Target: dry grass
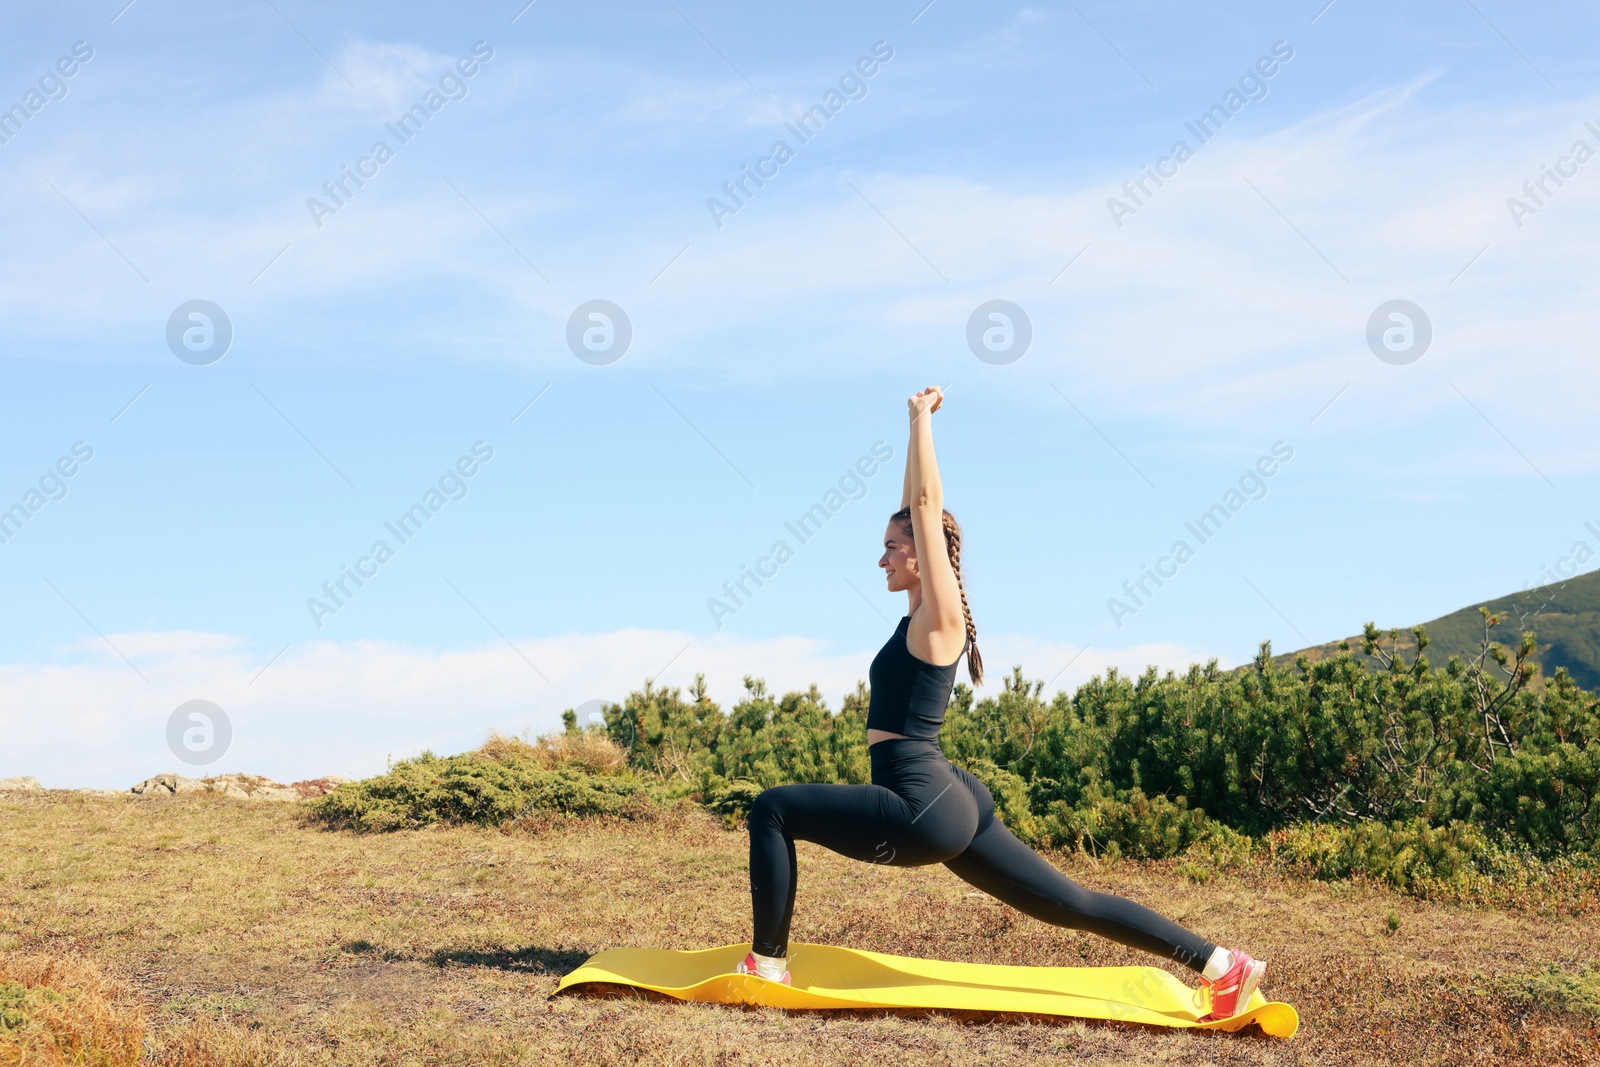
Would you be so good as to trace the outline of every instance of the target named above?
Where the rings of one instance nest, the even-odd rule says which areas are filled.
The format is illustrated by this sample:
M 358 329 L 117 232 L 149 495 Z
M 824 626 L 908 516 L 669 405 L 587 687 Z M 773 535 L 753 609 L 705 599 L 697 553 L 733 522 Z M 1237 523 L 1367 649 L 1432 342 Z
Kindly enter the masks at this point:
M 1272 961 L 1269 992 L 1299 1007 L 1304 1028 L 1293 1042 L 1025 1016 L 876 1012 L 791 1012 L 678 1002 L 631 992 L 550 996 L 560 976 L 600 949 L 622 945 L 700 948 L 748 939 L 747 838 L 699 812 L 680 812 L 650 825 L 555 822 L 539 834 L 463 828 L 361 835 L 315 829 L 294 806 L 193 797 L 142 800 L 48 793 L 0 797 L 0 975 L 55 975 L 95 1011 L 69 1024 L 114 1048 L 135 1019 L 151 1067 L 219 1065 L 490 1064 L 1009 1064 L 1070 1059 L 1106 1064 L 1599 1064 L 1600 1020 L 1589 1007 L 1600 936 L 1591 918 L 1420 901 L 1368 886 L 1310 882 L 1266 872 L 1221 870 L 1199 885 L 1168 864 L 1102 863 L 1056 856 L 1072 878 L 1142 900 L 1222 942 L 1244 946 Z M 979 895 L 941 868 L 908 870 L 854 863 L 802 842 L 795 939 L 945 959 L 1056 965 L 1150 963 L 1152 959 L 1095 938 L 1046 926 Z M 111 1057 L 53 1060 L 0 1031 L 0 1055 L 25 1064 L 132 1062 Z M 110 981 L 77 964 L 25 959 L 90 960 Z
M 111 981 L 89 962 L 40 954 L 9 952 L 0 955 L 0 1065 L 35 1064 L 45 1067 L 132 1067 L 140 1058 L 146 1023 L 137 998 L 127 986 Z
M 547 770 L 564 766 L 575 767 L 592 774 L 619 774 L 628 770 L 627 753 L 606 734 L 596 731 L 585 731 L 576 735 L 552 733 L 534 739 L 511 737 L 495 732 L 478 751 L 488 757 L 499 760 L 508 758 L 530 761 Z

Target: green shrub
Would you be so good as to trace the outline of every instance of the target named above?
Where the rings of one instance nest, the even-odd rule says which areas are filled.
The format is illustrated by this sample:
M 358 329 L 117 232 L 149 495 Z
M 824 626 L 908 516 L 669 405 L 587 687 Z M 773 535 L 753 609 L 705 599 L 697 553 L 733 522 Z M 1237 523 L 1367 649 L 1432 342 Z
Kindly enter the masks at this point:
M 1486 827 L 1501 831 L 1546 857 L 1576 850 L 1600 851 L 1600 753 L 1600 749 L 1561 742 L 1544 751 L 1523 751 L 1495 762 L 1472 797 L 1469 815 Z
M 1216 868 L 1238 868 L 1270 861 L 1270 852 L 1261 840 L 1236 831 L 1222 823 L 1212 820 L 1207 823 L 1204 834 L 1190 845 L 1184 854 L 1185 858 L 1193 862 Z
M 1506 647 L 1489 640 L 1501 619 L 1485 611 L 1481 654 L 1432 667 L 1421 627 L 1405 638 L 1367 626 L 1363 646 L 1281 667 L 1264 643 L 1253 663 L 1233 671 L 1194 663 L 1183 675 L 1149 669 L 1134 678 L 1113 669 L 1051 699 L 1017 667 L 982 701 L 964 682 L 954 686 L 940 739 L 944 753 L 987 786 L 1002 821 L 1027 844 L 1151 860 L 1183 856 L 1194 872 L 1259 862 L 1331 879 L 1365 874 L 1413 894 L 1446 893 L 1485 901 L 1516 885 L 1557 884 L 1565 899 L 1580 900 L 1600 876 L 1600 701 L 1561 670 L 1543 686 L 1533 686 L 1533 633 Z M 726 711 L 710 700 L 701 675 L 687 693 L 650 685 L 603 709 L 603 726 L 581 728 L 569 709 L 564 733 L 534 742 L 495 737 L 477 752 L 444 759 L 428 753 L 310 803 L 314 813 L 331 825 L 376 831 L 444 822 L 502 825 L 535 812 L 635 817 L 689 795 L 734 828 L 763 789 L 787 783 L 858 784 L 871 780 L 864 725 L 871 696 L 863 683 L 832 714 L 815 686 L 778 696 L 747 676 L 744 697 Z
M 0 1030 L 18 1030 L 29 1024 L 31 1014 L 40 1006 L 65 1004 L 67 998 L 55 990 L 44 986 L 30 988 L 17 981 L 9 980 L 0 983 Z
M 1418 819 L 1404 823 L 1359 823 L 1351 825 L 1301 824 L 1275 832 L 1270 839 L 1279 860 L 1303 869 L 1318 879 L 1342 879 L 1364 873 L 1403 891 L 1417 890 L 1427 881 L 1463 886 L 1487 857 L 1489 845 L 1481 829 L 1458 821 L 1446 827 L 1433 827 Z
M 1043 819 L 1042 838 L 1050 844 L 1115 858 L 1125 856 L 1141 859 L 1161 859 L 1179 855 L 1209 835 L 1212 825 L 1203 811 L 1189 808 L 1185 797 L 1148 796 L 1139 788 L 1106 792 L 1097 783 L 1085 791 L 1078 805 L 1070 808 L 1064 801 L 1054 801 Z
M 1497 977 L 1488 982 L 1489 989 L 1527 1010 L 1564 1012 L 1600 1022 L 1600 964 L 1585 963 L 1568 968 L 1553 964 Z
M 439 824 L 503 825 L 537 812 L 584 816 L 648 817 L 662 807 L 667 799 L 660 784 L 642 778 L 624 766 L 599 765 L 605 774 L 589 769 L 578 752 L 496 738 L 481 750 L 445 758 L 428 753 L 394 764 L 386 774 L 345 785 L 307 803 L 311 815 L 331 827 L 380 832 Z
M 718 778 L 708 780 L 701 794 L 706 807 L 721 817 L 725 827 L 732 829 L 742 824 L 755 800 L 765 788 L 758 783 L 745 779 L 729 781 Z

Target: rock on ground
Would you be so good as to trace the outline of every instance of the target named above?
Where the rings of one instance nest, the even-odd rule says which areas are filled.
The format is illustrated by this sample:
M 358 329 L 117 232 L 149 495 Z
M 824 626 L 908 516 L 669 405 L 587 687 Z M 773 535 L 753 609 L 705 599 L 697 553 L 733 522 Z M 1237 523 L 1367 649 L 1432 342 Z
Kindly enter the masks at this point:
M 42 786 L 36 777 L 29 776 L 0 778 L 0 793 L 13 792 L 29 792 L 42 790 Z
M 251 800 L 295 801 L 308 797 L 321 796 L 350 779 L 332 776 L 285 785 L 258 775 L 232 774 L 196 779 L 172 773 L 163 773 L 131 786 L 131 793 L 142 796 L 159 796 L 204 794 Z

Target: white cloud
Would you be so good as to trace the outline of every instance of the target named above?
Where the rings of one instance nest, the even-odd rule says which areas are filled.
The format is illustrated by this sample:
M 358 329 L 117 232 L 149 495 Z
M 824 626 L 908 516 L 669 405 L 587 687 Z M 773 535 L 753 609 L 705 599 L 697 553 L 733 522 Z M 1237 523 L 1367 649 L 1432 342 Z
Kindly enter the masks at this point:
M 814 103 L 794 94 L 757 93 L 736 79 L 705 82 L 652 80 L 644 83 L 618 108 L 613 117 L 621 122 L 643 124 L 677 126 L 687 122 L 719 125 L 737 129 L 771 129 L 776 135 L 784 123 Z
M 1224 657 L 1174 643 L 1156 642 L 1117 648 L 1101 648 L 1052 642 L 1021 635 L 1003 634 L 992 636 L 980 635 L 979 647 L 984 659 L 986 684 L 979 692 L 980 697 L 997 691 L 1002 677 L 1010 674 L 1014 664 L 1021 664 L 1026 679 L 1046 681 L 1043 698 L 1050 701 L 1057 691 L 1071 692 L 1094 676 L 1104 676 L 1109 667 L 1136 678 L 1153 665 L 1160 674 L 1170 670 L 1181 674 L 1193 663 L 1205 664 L 1210 658 L 1217 658 L 1221 668 L 1235 666 Z M 959 677 L 965 678 L 965 665 Z
M 333 109 L 356 109 L 381 114 L 399 110 L 413 103 L 446 72 L 451 70 L 458 56 L 435 52 L 407 42 L 362 40 L 347 43 L 336 59 L 338 70 L 349 78 L 349 83 L 334 70 L 326 71 L 315 100 L 316 106 Z M 470 49 L 464 47 L 461 54 L 466 55 Z
M 104 645 L 70 649 L 73 662 L 0 664 L 0 735 L 8 740 L 0 759 L 0 777 L 31 773 L 51 787 L 89 786 L 123 788 L 160 771 L 264 773 L 285 781 L 336 773 L 366 775 L 381 772 L 388 756 L 403 758 L 428 747 L 448 753 L 474 747 L 490 732 L 559 729 L 561 711 L 592 700 L 621 701 L 652 677 L 658 687 L 689 687 L 696 673 L 705 673 L 711 697 L 727 710 L 744 696 L 744 676 L 764 679 L 769 692 L 780 694 L 817 685 L 833 711 L 866 675 L 874 649 L 840 649 L 825 640 L 798 636 L 758 639 L 627 628 L 607 633 L 566 635 L 446 651 L 384 641 L 314 642 L 293 646 L 268 667 L 273 651 L 250 647 L 233 635 L 149 632 L 108 634 L 111 643 L 134 662 L 135 671 Z M 980 641 L 989 675 L 979 697 L 996 694 L 1013 663 L 1022 663 L 1026 677 L 1050 680 L 1045 695 L 1073 687 L 1112 664 L 1135 675 L 1149 664 L 1180 670 L 1205 656 L 1171 644 L 1151 644 L 1122 649 L 1089 649 L 998 634 Z M 234 733 L 229 751 L 215 764 L 187 770 L 166 746 L 167 721 L 180 703 L 208 699 L 226 711 Z
M 262 126 L 263 100 L 212 103 L 207 124 L 263 131 L 254 159 L 338 132 L 317 170 L 242 212 L 232 200 L 190 199 L 171 173 L 97 174 L 66 155 L 45 160 L 69 197 L 163 288 L 197 278 L 233 278 L 256 321 L 307 324 L 308 334 L 343 352 L 364 352 L 381 305 L 350 314 L 348 303 L 429 278 L 499 304 L 494 337 L 442 338 L 430 351 L 494 358 L 527 359 L 529 329 L 558 351 L 564 313 L 603 279 L 642 324 L 637 349 L 664 363 L 763 380 L 772 373 L 729 339 L 781 331 L 793 352 L 789 370 L 826 375 L 901 362 L 916 353 L 959 351 L 960 328 L 976 303 L 1002 293 L 1030 310 L 1037 332 L 1028 367 L 1059 368 L 1118 408 L 1209 429 L 1261 419 L 1353 380 L 1404 393 L 1411 419 L 1461 403 L 1438 379 L 1456 380 L 1467 394 L 1494 392 L 1525 451 L 1593 469 L 1593 455 L 1561 439 L 1539 442 L 1600 395 L 1600 369 L 1588 355 L 1596 274 L 1586 235 L 1599 220 L 1600 163 L 1591 164 L 1519 231 L 1503 202 L 1573 141 L 1594 101 L 1495 109 L 1434 105 L 1435 72 L 1272 130 L 1269 110 L 1247 111 L 1182 169 L 1118 232 L 1105 204 L 1169 139 L 1086 184 L 1063 185 L 1041 170 L 995 185 L 958 174 L 850 171 L 847 176 L 893 224 L 893 230 L 807 147 L 718 232 L 698 203 L 581 209 L 588 162 L 546 176 L 536 197 L 506 195 L 503 175 L 484 174 L 463 191 L 556 282 L 540 283 L 493 231 L 429 172 L 437 163 L 410 146 L 321 231 L 311 229 L 303 201 L 374 135 L 332 114 Z M 0 255 L 0 303 L 18 333 L 123 336 L 150 330 L 149 290 L 39 181 L 30 181 L 0 217 L 13 240 Z M 1366 353 L 1362 325 L 1375 305 L 1400 294 L 1421 303 L 1435 320 L 1434 350 L 1408 379 Z M 450 58 L 407 45 L 362 41 L 341 52 L 379 98 L 401 100 Z M 727 111 L 730 122 L 762 122 L 771 100 L 713 83 L 648 90 L 621 107 Z M 480 77 L 473 96 L 438 121 L 515 129 L 518 102 Z M 292 239 L 294 247 L 257 286 L 243 284 Z M 520 86 L 517 59 L 501 55 L 495 77 Z M 1379 425 L 1388 413 L 1376 402 L 1348 415 Z M 648 279 L 686 243 L 689 251 L 652 286 Z M 1060 269 L 1087 244 L 1084 258 L 1052 284 Z M 1539 373 L 1505 375 L 1511 359 Z M 87 285 L 101 295 L 87 306 L 77 295 Z

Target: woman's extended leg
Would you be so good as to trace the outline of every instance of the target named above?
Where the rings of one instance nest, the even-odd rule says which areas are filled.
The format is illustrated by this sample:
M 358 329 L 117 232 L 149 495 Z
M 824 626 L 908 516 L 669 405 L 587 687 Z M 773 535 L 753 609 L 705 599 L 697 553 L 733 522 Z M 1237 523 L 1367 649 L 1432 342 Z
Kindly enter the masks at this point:
M 1011 833 L 993 812 L 992 803 L 984 811 L 977 834 L 965 852 L 945 862 L 945 866 L 967 882 L 1031 916 L 1054 925 L 1088 931 L 1119 943 L 1173 959 L 1202 973 L 1217 946 L 1142 905 L 1114 895 L 1089 890 L 1072 881 Z M 962 767 L 956 772 L 985 797 L 989 791 Z

